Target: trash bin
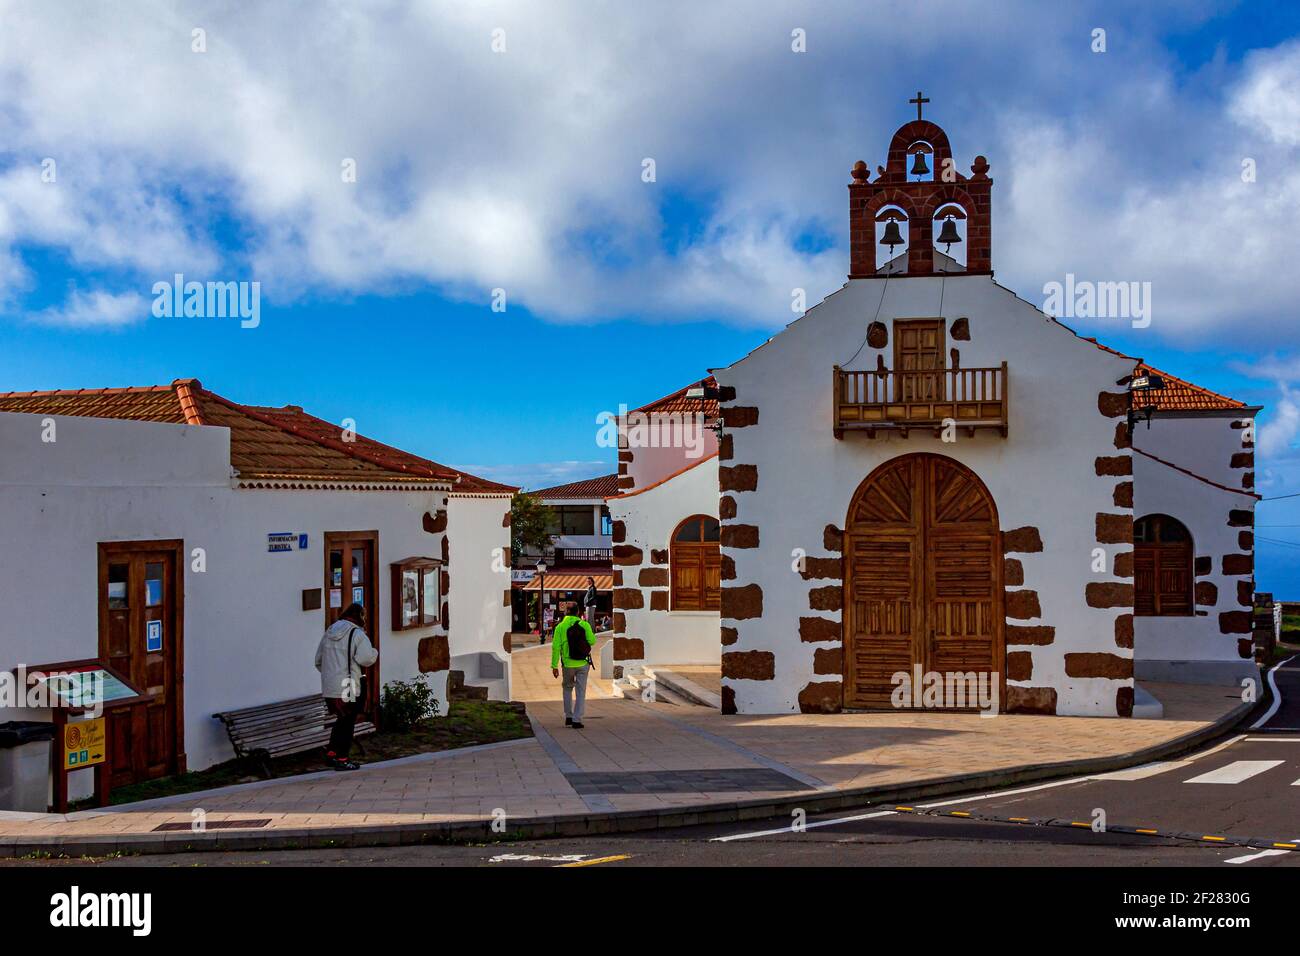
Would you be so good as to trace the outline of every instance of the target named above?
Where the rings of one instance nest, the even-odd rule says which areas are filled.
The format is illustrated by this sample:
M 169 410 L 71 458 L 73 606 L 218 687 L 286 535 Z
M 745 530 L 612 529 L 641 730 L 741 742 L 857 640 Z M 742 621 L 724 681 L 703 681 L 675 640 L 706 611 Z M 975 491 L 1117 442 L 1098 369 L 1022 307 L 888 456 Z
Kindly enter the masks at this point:
M 51 741 L 54 735 L 54 724 L 47 722 L 23 721 L 0 722 L 0 809 L 36 812 L 44 812 L 48 809 Z

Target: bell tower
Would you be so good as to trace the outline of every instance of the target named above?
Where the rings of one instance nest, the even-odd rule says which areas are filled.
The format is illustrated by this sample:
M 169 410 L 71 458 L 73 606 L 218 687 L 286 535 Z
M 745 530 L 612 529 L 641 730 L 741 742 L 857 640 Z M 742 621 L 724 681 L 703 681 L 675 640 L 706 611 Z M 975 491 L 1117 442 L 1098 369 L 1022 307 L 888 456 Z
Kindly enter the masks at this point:
M 885 166 L 877 166 L 877 176 L 873 181 L 866 163 L 860 160 L 852 167 L 850 189 L 850 279 L 886 275 L 924 276 L 952 274 L 991 274 L 991 210 L 989 164 L 982 154 L 975 157 L 969 177 L 958 172 L 945 131 L 922 117 L 923 106 L 930 101 L 918 91 L 916 98 L 917 119 L 901 126 L 891 139 Z M 904 244 L 906 252 L 895 256 L 893 248 Z M 878 263 L 878 253 L 886 259 Z

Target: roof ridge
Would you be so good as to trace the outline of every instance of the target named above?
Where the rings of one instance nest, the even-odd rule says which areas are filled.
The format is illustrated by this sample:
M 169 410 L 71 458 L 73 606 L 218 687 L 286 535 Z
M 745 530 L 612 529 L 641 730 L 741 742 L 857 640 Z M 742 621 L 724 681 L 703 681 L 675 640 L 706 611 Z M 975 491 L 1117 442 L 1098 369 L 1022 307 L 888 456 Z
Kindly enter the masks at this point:
M 98 395 L 140 393 L 149 392 L 154 393 L 173 390 L 175 382 L 171 385 L 133 386 L 106 388 L 92 388 L 18 391 L 0 392 L 0 397 L 60 397 L 84 395 Z
M 656 405 L 684 396 L 686 392 L 693 388 L 702 386 L 712 380 L 716 387 L 716 380 L 711 371 L 702 378 L 693 381 L 669 394 L 646 403 L 631 411 L 644 411 Z
M 392 452 L 397 455 L 416 459 L 427 463 L 432 474 L 438 469 L 444 469 L 438 477 L 460 480 L 460 472 L 453 470 L 446 470 L 448 467 L 423 456 L 397 448 L 374 438 L 358 434 L 358 436 L 369 443 Z M 291 411 L 294 415 L 310 419 L 332 429 L 338 426 L 306 411 L 301 406 L 289 405 L 280 407 L 267 407 L 271 412 L 280 411 Z M 386 468 L 391 467 L 386 463 L 376 458 L 359 455 L 367 460 Z M 402 471 L 408 470 L 402 465 Z
M 339 452 L 357 460 L 366 462 L 396 474 L 414 474 L 436 480 L 448 480 L 451 476 L 437 473 L 431 468 L 425 470 L 429 474 L 421 474 L 416 470 L 360 452 L 353 443 L 304 432 L 277 417 L 233 401 L 207 389 L 199 389 L 205 397 L 210 397 L 247 416 L 293 436 Z M 323 419 L 314 419 L 328 425 Z
M 1173 380 L 1191 389 L 1214 397 L 1231 404 L 1232 407 L 1246 408 L 1246 403 L 1192 382 L 1181 377 L 1158 368 L 1144 361 L 1140 363 L 1139 368 L 1143 368 L 1162 377 Z
M 198 399 L 198 393 L 202 391 L 201 383 L 195 378 L 173 380 L 172 386 L 175 390 L 186 424 L 200 426 L 206 425 Z

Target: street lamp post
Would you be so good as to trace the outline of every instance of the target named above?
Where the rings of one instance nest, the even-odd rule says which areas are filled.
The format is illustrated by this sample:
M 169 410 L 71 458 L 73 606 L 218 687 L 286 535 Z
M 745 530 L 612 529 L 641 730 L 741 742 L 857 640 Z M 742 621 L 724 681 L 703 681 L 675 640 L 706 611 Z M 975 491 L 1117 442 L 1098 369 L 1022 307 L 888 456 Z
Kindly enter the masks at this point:
M 544 606 L 545 584 L 545 574 L 548 566 L 543 558 L 537 562 L 536 566 L 540 579 L 539 587 L 538 610 L 539 640 L 539 644 L 545 644 L 545 629 Z

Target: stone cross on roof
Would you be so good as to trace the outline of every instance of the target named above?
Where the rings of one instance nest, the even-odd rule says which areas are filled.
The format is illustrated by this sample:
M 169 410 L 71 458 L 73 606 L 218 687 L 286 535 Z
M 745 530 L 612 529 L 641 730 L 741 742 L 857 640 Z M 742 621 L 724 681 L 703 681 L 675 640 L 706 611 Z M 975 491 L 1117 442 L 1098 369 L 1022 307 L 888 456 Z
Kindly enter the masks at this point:
M 918 121 L 922 119 L 922 112 L 923 104 L 929 103 L 930 99 L 923 96 L 922 92 L 919 89 L 915 98 L 909 100 L 908 102 L 916 105 L 918 113 Z

